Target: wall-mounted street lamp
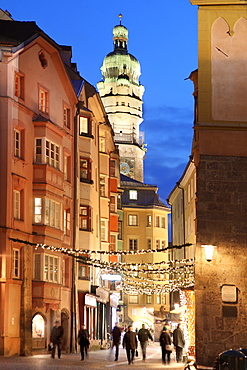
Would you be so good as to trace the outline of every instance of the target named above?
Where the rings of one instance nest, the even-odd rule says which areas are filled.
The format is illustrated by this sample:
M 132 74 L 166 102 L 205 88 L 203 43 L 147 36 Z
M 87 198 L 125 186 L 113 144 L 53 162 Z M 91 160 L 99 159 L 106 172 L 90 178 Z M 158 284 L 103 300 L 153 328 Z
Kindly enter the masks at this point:
M 210 262 L 212 259 L 214 251 L 215 246 L 213 245 L 201 245 L 202 249 L 203 247 L 205 252 L 205 257 L 208 262 Z

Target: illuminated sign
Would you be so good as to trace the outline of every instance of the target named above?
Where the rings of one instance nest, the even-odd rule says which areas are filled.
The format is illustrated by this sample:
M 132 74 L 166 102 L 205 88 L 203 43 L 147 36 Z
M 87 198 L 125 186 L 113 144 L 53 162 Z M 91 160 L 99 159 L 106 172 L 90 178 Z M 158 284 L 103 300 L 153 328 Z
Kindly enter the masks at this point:
M 107 274 L 102 274 L 101 276 L 102 280 L 115 281 L 121 281 L 122 279 L 121 275 Z

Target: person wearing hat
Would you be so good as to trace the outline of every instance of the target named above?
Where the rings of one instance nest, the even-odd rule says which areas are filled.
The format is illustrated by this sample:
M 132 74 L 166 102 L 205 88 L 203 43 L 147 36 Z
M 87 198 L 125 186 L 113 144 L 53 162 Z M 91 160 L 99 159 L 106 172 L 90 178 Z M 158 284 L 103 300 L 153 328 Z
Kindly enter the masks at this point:
M 170 356 L 172 351 L 171 346 L 172 343 L 170 335 L 166 326 L 164 326 L 159 339 L 161 348 L 162 350 L 162 360 L 163 364 L 167 364 L 166 363 L 170 364 Z
M 51 357 L 54 359 L 55 357 L 56 348 L 57 346 L 58 356 L 59 360 L 61 356 L 61 345 L 62 339 L 64 332 L 63 328 L 58 324 L 60 324 L 58 320 L 55 321 L 55 325 L 52 329 L 50 338 L 50 342 L 53 344 Z

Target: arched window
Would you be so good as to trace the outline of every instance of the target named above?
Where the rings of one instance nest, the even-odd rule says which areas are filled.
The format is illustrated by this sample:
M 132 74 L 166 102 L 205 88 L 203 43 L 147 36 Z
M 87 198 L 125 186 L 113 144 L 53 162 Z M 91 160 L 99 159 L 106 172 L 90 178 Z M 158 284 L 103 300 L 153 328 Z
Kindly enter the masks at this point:
M 37 314 L 33 317 L 32 322 L 32 338 L 44 338 L 45 334 L 45 321 L 42 315 L 38 314 Z

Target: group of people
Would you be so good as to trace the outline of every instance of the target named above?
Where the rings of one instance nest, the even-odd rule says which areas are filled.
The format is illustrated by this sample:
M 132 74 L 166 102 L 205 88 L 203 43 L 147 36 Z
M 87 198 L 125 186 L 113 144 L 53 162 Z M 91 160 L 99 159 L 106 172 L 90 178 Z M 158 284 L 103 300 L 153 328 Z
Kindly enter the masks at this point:
M 126 332 L 123 337 L 122 345 L 126 350 L 127 359 L 129 364 L 133 363 L 136 353 L 138 344 L 137 337 L 139 339 L 142 351 L 142 357 L 144 362 L 146 358 L 146 352 L 147 344 L 149 339 L 153 340 L 152 336 L 149 330 L 145 328 L 145 324 L 143 324 L 141 329 L 137 333 L 133 331 L 133 326 L 129 325 Z M 112 347 L 116 347 L 115 354 L 115 361 L 118 361 L 119 351 L 119 346 L 121 342 L 122 330 L 118 327 L 117 322 L 112 331 L 112 342 L 113 340 Z
M 146 351 L 149 338 L 153 342 L 153 338 L 149 330 L 142 323 L 142 328 L 138 331 L 133 331 L 133 326 L 129 325 L 123 337 L 122 344 L 126 351 L 127 359 L 129 364 L 133 364 L 134 359 L 137 352 L 138 345 L 137 336 L 140 343 L 142 354 L 142 360 L 146 361 Z M 167 327 L 164 326 L 159 339 L 162 352 L 162 360 L 163 364 L 170 364 L 170 356 L 172 352 L 172 342 L 176 350 L 176 362 L 182 362 L 182 356 L 185 343 L 184 336 L 179 323 L 173 332 L 172 339 Z M 51 332 L 50 341 L 52 344 L 52 349 L 51 357 L 55 358 L 56 347 L 59 359 L 61 356 L 61 343 L 64 332 L 62 326 L 59 325 L 59 321 L 55 321 L 55 325 Z M 88 356 L 88 349 L 90 344 L 88 331 L 83 323 L 78 334 L 78 342 L 80 346 L 81 360 Z M 112 348 L 115 347 L 115 361 L 118 361 L 119 353 L 119 347 L 121 343 L 122 331 L 116 323 L 112 331 Z
M 179 323 L 176 328 L 173 332 L 172 339 L 171 338 L 168 328 L 164 326 L 159 338 L 161 348 L 162 350 L 162 361 L 164 364 L 168 363 L 169 365 L 170 361 L 170 356 L 172 352 L 172 342 L 175 347 L 176 353 L 176 361 L 178 362 L 182 362 L 183 349 L 185 344 L 184 336 Z

